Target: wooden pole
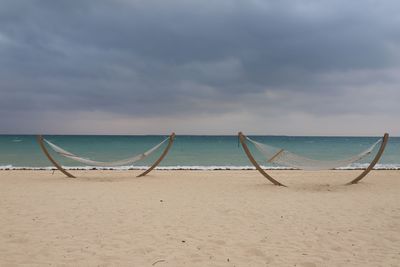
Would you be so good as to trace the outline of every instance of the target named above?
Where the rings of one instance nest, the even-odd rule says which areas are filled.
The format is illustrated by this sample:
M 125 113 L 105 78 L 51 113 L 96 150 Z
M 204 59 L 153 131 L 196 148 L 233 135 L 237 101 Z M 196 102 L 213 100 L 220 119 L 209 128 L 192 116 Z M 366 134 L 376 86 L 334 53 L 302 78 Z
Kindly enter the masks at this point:
M 175 133 L 172 133 L 169 138 L 169 142 L 168 144 L 159 158 L 154 162 L 152 166 L 145 171 L 136 177 L 141 177 L 146 175 L 150 172 L 157 166 L 159 165 L 159 164 L 164 158 L 167 154 L 171 147 L 174 141 L 175 137 Z
M 246 143 L 246 138 L 242 132 L 239 132 L 239 139 L 242 146 L 246 154 L 250 161 L 261 174 L 271 182 L 275 185 L 287 187 L 276 180 L 266 173 L 256 161 L 252 155 Z
M 50 154 L 46 148 L 44 143 L 43 141 L 43 137 L 42 135 L 38 135 L 37 138 L 37 140 L 42 150 L 51 163 L 60 171 L 66 175 L 67 177 L 72 178 L 77 178 L 71 174 L 67 171 L 59 164 L 52 158 Z
M 280 149 L 274 156 L 270 158 L 267 162 L 271 162 L 284 151 L 284 149 Z
M 389 138 L 389 134 L 387 133 L 385 133 L 380 147 L 375 157 L 368 167 L 357 177 L 353 180 L 350 182 L 346 184 L 348 185 L 355 184 L 357 183 L 367 175 L 373 168 L 377 163 L 381 157 L 384 151 L 387 144 Z

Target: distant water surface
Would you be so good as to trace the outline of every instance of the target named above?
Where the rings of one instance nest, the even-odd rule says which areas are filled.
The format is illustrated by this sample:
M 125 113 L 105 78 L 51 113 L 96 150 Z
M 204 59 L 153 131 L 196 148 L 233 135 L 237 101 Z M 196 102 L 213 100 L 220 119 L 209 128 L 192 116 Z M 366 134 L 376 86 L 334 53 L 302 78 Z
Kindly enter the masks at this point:
M 238 144 L 237 136 L 178 136 L 169 154 L 159 166 L 168 169 L 247 169 L 251 166 L 242 149 Z M 100 161 L 112 161 L 126 158 L 143 152 L 162 141 L 167 136 L 125 136 L 71 135 L 67 136 L 61 135 L 50 135 L 45 137 L 57 145 L 80 156 Z M 254 140 L 274 146 L 283 148 L 307 157 L 324 160 L 347 158 L 364 150 L 380 137 L 301 137 L 279 136 L 250 136 Z M 44 168 L 53 167 L 41 151 L 36 141 L 36 137 L 29 135 L 0 135 L 0 169 L 27 168 Z M 391 137 L 385 152 L 377 168 L 384 169 L 400 169 L 400 137 Z M 160 154 L 162 148 L 143 162 L 139 162 L 134 166 L 123 166 L 122 169 L 131 168 L 142 168 L 151 164 Z M 59 156 L 53 153 L 54 157 L 64 166 L 70 167 L 89 168 L 89 167 Z M 371 161 L 372 155 L 352 165 L 348 169 L 364 167 Z M 263 166 L 277 168 L 262 162 L 263 158 L 252 145 L 249 145 L 257 159 Z

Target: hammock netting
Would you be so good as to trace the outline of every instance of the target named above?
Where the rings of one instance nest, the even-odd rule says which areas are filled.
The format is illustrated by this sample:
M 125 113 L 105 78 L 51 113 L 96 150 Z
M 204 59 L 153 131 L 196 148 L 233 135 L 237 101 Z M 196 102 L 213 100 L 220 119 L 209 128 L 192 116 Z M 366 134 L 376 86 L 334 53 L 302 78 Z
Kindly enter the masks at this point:
M 246 137 L 248 141 L 250 141 L 265 158 L 267 163 L 288 167 L 305 170 L 326 170 L 335 169 L 341 167 L 345 167 L 360 160 L 369 155 L 380 142 L 382 142 L 382 139 L 380 139 L 373 144 L 372 146 L 358 154 L 345 159 L 339 160 L 319 160 L 313 159 L 298 155 L 283 149 L 278 148 L 258 142 Z
M 116 161 L 108 162 L 96 161 L 86 158 L 78 156 L 72 153 L 67 151 L 45 139 L 44 140 L 56 153 L 60 155 L 78 162 L 92 166 L 107 167 L 125 166 L 134 164 L 136 162 L 145 159 L 165 143 L 169 138 L 170 137 L 168 137 L 160 143 L 143 153 L 124 159 Z

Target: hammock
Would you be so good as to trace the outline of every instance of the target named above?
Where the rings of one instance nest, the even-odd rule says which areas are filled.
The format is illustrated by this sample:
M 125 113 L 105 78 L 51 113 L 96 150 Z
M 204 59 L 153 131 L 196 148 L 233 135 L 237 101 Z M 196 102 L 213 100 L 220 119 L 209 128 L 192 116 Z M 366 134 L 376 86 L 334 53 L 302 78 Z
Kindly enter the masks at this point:
M 371 154 L 371 153 L 378 144 L 382 142 L 381 138 L 372 145 L 372 146 L 358 154 L 343 160 L 331 160 L 331 161 L 311 159 L 303 156 L 298 155 L 288 151 L 264 144 L 258 142 L 246 137 L 261 153 L 266 158 L 266 162 L 270 163 L 298 169 L 307 170 L 324 170 L 335 169 L 335 168 L 348 166 L 353 163 L 358 161 Z
M 166 142 L 171 137 L 167 137 L 166 139 L 152 148 L 141 154 L 121 160 L 111 162 L 107 162 L 95 161 L 87 158 L 81 157 L 78 156 L 72 153 L 67 151 L 45 139 L 42 139 L 56 152 L 60 155 L 76 161 L 79 162 L 90 165 L 90 166 L 111 167 L 131 165 L 136 162 L 144 159 L 147 157 L 159 148 L 162 144 Z

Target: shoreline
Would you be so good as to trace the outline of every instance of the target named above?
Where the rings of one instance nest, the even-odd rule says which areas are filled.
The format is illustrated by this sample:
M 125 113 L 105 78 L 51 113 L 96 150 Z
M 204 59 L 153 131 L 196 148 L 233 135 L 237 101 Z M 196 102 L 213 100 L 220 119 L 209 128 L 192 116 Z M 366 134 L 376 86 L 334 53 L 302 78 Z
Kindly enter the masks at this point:
M 229 171 L 252 170 L 256 170 L 255 166 L 159 166 L 154 169 L 160 171 L 176 171 L 174 170 L 183 171 L 221 171 L 225 170 Z M 105 170 L 114 171 L 124 171 L 141 170 L 145 170 L 150 166 L 137 166 L 105 167 L 81 166 L 63 166 L 64 169 L 69 170 L 80 170 L 84 171 L 88 170 L 95 171 L 101 171 Z M 29 170 L 38 171 L 53 171 L 58 169 L 52 166 L 40 167 L 36 167 L 24 166 L 20 167 L 9 165 L 0 166 L 0 171 Z M 372 170 L 400 170 L 400 164 L 377 164 Z M 331 169 L 336 171 L 338 170 L 342 171 L 343 170 L 349 171 L 354 170 L 363 170 L 370 165 L 366 163 L 359 166 L 339 167 L 341 168 Z M 287 167 L 282 167 L 260 166 L 265 170 L 280 170 L 303 171 L 303 170 Z M 328 170 L 316 170 L 319 171 L 330 171 Z

